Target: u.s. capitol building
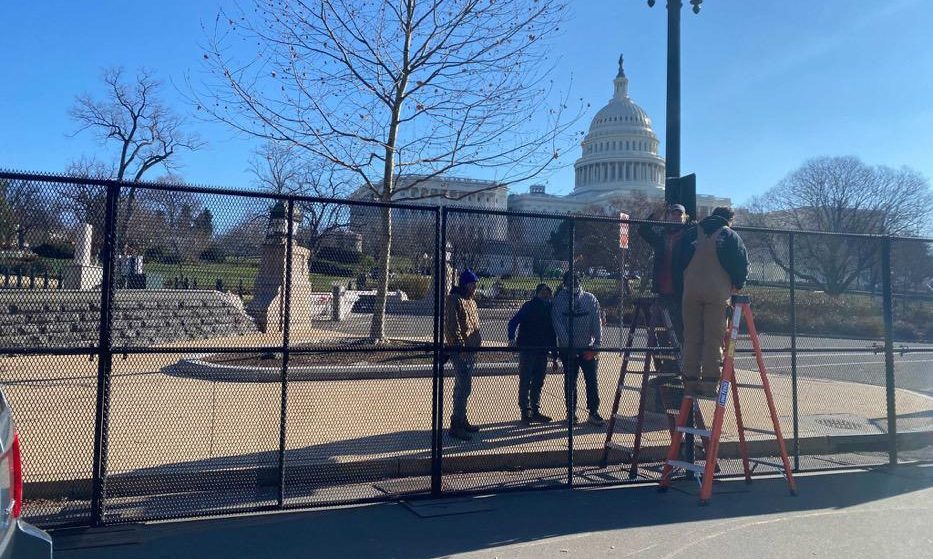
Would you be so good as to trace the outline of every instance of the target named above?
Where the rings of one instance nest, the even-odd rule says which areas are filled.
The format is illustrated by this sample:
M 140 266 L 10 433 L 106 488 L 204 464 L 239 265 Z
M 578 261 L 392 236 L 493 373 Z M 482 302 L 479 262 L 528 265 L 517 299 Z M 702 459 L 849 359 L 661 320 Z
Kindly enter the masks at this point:
M 613 97 L 595 115 L 581 145 L 582 155 L 574 164 L 574 190 L 568 195 L 548 194 L 544 185 L 532 185 L 527 193 L 510 194 L 507 186 L 481 179 L 446 177 L 401 177 L 396 200 L 405 203 L 432 206 L 463 207 L 504 211 L 541 213 L 551 215 L 581 214 L 614 215 L 626 210 L 624 202 L 628 196 L 641 195 L 662 201 L 664 197 L 665 161 L 659 153 L 659 143 L 648 114 L 629 97 L 629 82 L 620 56 L 617 74 L 613 80 Z M 510 238 L 506 218 L 484 215 L 482 220 L 476 220 L 476 229 L 482 232 L 484 242 L 505 242 Z M 709 215 L 714 207 L 732 204 L 728 198 L 697 194 L 697 220 Z M 351 227 L 358 231 L 365 227 L 367 219 L 362 216 L 351 220 Z M 370 191 L 361 187 L 352 197 L 356 199 L 373 199 Z

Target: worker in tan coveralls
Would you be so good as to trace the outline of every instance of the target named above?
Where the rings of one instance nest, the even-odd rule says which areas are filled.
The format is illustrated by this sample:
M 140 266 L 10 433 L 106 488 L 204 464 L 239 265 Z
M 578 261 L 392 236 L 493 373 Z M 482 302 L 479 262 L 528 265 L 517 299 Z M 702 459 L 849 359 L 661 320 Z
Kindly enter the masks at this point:
M 703 397 L 716 397 L 721 365 L 722 345 L 726 327 L 726 311 L 731 295 L 744 287 L 748 273 L 748 258 L 746 249 L 740 236 L 730 227 L 735 213 L 728 207 L 717 207 L 711 214 L 685 233 L 681 243 L 681 264 L 684 270 L 683 313 L 684 322 L 683 371 L 685 393 Z

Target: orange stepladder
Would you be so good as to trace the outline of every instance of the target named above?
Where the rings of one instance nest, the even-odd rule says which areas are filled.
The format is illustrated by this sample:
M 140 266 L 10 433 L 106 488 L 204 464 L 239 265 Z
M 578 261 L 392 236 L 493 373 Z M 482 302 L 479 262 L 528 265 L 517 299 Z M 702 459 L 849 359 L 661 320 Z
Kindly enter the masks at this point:
M 731 318 L 727 321 L 726 346 L 723 368 L 715 403 L 713 422 L 710 430 L 698 429 L 686 425 L 692 410 L 699 408 L 694 395 L 684 395 L 676 424 L 676 435 L 672 439 L 660 482 L 660 490 L 665 490 L 670 487 L 674 470 L 678 469 L 691 471 L 700 475 L 700 504 L 708 504 L 711 497 L 720 439 L 726 408 L 731 390 L 737 427 L 744 474 L 747 482 L 751 481 L 752 463 L 779 468 L 787 481 L 790 493 L 796 496 L 797 490 L 780 425 L 762 353 L 761 346 L 750 305 L 750 297 L 742 295 L 732 295 L 731 302 L 733 308 Z M 764 390 L 774 431 L 767 431 L 744 427 L 739 395 L 739 388 Z M 756 359 L 761 384 L 742 384 L 736 382 L 735 375 L 734 357 L 741 323 L 744 318 Z M 775 435 L 781 459 L 780 464 L 763 460 L 750 458 L 745 437 L 746 431 Z M 704 466 L 677 460 L 684 433 L 708 437 L 709 443 Z

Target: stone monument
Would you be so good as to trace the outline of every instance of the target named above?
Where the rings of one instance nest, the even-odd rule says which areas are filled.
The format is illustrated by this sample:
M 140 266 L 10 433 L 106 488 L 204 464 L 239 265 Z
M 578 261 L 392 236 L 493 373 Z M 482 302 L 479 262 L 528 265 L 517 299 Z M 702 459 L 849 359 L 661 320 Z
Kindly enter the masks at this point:
M 286 280 L 288 215 L 286 203 L 280 200 L 271 208 L 267 235 L 262 247 L 259 269 L 254 284 L 254 297 L 247 306 L 246 311 L 254 320 L 258 328 L 263 332 L 282 332 L 285 324 L 285 288 Z M 292 255 L 291 270 L 290 329 L 293 330 L 310 327 L 311 315 L 312 289 L 309 277 L 309 267 L 310 251 L 306 248 L 299 246 L 293 237 L 291 244 Z M 301 217 L 299 209 L 295 206 L 293 220 L 293 234 L 297 232 Z
M 63 267 L 62 272 L 62 289 L 87 290 L 100 288 L 104 271 L 101 266 L 92 263 L 92 247 L 93 229 L 92 225 L 84 223 L 78 227 L 73 262 Z

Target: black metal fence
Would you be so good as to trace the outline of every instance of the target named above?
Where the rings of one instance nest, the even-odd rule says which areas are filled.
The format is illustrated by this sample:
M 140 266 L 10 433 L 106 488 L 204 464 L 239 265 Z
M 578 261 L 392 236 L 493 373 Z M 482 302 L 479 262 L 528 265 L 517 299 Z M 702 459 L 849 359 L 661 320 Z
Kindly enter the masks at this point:
M 38 193 L 36 207 L 13 208 L 7 254 L 42 266 L 62 283 L 0 290 L 0 379 L 13 407 L 23 446 L 27 517 L 44 526 L 85 525 L 535 488 L 559 488 L 631 482 L 623 455 L 601 462 L 606 427 L 567 424 L 565 417 L 595 409 L 607 416 L 617 384 L 632 296 L 650 292 L 650 248 L 634 229 L 651 223 L 615 219 L 364 202 L 174 185 L 144 184 L 5 172 L 0 181 Z M 929 459 L 933 433 L 933 304 L 931 240 L 738 228 L 752 256 L 748 286 L 782 425 L 798 470 L 895 463 L 900 459 Z M 594 386 L 579 378 L 577 408 L 566 404 L 563 370 L 550 362 L 538 406 L 555 421 L 527 426 L 519 421 L 517 349 L 508 343 L 508 321 L 541 281 L 556 289 L 564 271 L 572 271 L 600 303 L 602 334 Z M 444 336 L 447 292 L 466 266 L 480 274 L 477 296 L 483 346 L 478 348 L 467 417 L 482 429 L 466 442 L 447 434 L 455 381 Z M 669 440 L 664 405 L 651 387 L 639 481 L 654 481 Z M 630 440 L 642 377 L 630 374 L 619 409 L 615 440 Z M 734 425 L 726 421 L 720 475 L 739 474 Z M 762 397 L 743 403 L 746 424 L 753 426 L 766 407 Z M 736 359 L 739 372 L 756 369 L 749 343 L 742 342 Z M 763 436 L 749 440 L 753 452 L 766 457 L 776 448 Z M 84 246 L 72 246 L 76 229 L 87 222 L 95 230 Z M 634 343 L 639 356 L 652 344 L 641 330 Z M 42 257 L 15 245 L 45 246 Z

